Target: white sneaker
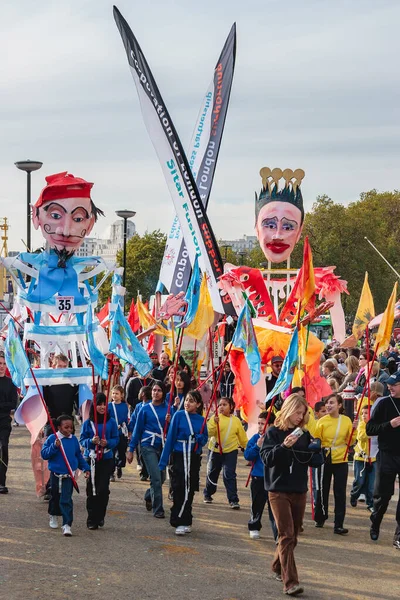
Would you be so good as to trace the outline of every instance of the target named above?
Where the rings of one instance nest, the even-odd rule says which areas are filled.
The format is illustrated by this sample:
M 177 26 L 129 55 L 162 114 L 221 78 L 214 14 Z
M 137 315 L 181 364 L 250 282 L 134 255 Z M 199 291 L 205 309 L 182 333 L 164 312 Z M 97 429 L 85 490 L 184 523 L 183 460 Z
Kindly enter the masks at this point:
M 260 539 L 260 532 L 257 530 L 250 530 L 249 533 L 251 539 Z
M 190 526 L 184 526 L 185 530 L 185 533 L 191 533 L 192 531 L 192 527 Z
M 72 536 L 72 533 L 71 528 L 68 524 L 62 526 L 62 533 L 64 536 L 68 536 L 68 537 Z
M 187 532 L 187 528 L 184 526 L 178 526 L 175 530 L 175 534 L 179 536 L 182 536 L 186 534 Z
M 49 520 L 49 524 L 50 528 L 54 529 L 58 528 L 58 520 L 57 516 L 53 515 L 50 515 Z

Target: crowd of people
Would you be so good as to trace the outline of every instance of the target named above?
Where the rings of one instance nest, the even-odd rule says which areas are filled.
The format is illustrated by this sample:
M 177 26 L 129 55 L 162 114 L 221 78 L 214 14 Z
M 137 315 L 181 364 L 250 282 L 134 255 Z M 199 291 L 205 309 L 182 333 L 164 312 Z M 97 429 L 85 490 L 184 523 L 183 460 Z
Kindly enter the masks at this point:
M 179 537 L 192 531 L 194 493 L 200 491 L 200 471 L 202 456 L 207 449 L 206 477 L 202 491 L 204 503 L 212 504 L 221 471 L 229 508 L 240 509 L 236 472 L 239 453 L 243 451 L 250 468 L 251 513 L 248 523 L 249 539 L 259 540 L 265 506 L 276 549 L 272 570 L 274 577 L 283 582 L 285 594 L 294 596 L 302 593 L 294 557 L 298 535 L 302 531 L 310 471 L 312 514 L 317 528 L 323 528 L 328 519 L 330 490 L 333 479 L 334 534 L 345 536 L 350 532 L 345 526 L 346 504 L 356 507 L 363 499 L 370 514 L 370 539 L 378 540 L 382 520 L 395 489 L 396 477 L 400 475 L 400 355 L 395 344 L 375 362 L 367 349 L 327 349 L 320 368 L 333 392 L 310 408 L 305 388 L 298 387 L 278 395 L 260 408 L 256 433 L 247 439 L 247 424 L 242 421 L 233 401 L 235 381 L 228 362 L 224 366 L 218 391 L 198 382 L 183 359 L 173 366 L 167 353 L 151 354 L 154 369 L 142 378 L 131 369 L 125 376 L 122 370 L 112 388 L 98 392 L 87 419 L 79 419 L 76 388 L 68 384 L 44 388 L 44 396 L 56 432 L 47 423 L 41 442 L 41 458 L 47 462 L 50 475 L 43 493 L 48 502 L 50 528 L 59 528 L 58 517 L 62 516 L 62 534 L 72 536 L 74 474 L 79 468 L 86 478 L 87 528 L 93 530 L 104 527 L 112 481 L 122 477 L 125 466 L 136 458 L 141 480 L 150 482 L 143 500 L 146 510 L 159 520 L 165 518 L 163 487 L 168 472 L 168 496 L 171 502 L 170 523 Z M 17 404 L 17 390 L 7 375 L 4 357 L 0 352 L 0 494 L 7 493 L 6 481 L 11 415 Z M 273 389 L 282 367 L 282 357 L 274 356 L 266 377 L 266 393 Z M 393 545 L 400 550 L 400 503 L 399 499 Z M 54 369 L 68 366 L 68 356 L 58 355 L 53 358 Z M 346 494 L 350 459 L 353 464 L 354 476 L 349 499 Z M 79 423 L 79 438 L 74 435 L 77 419 Z

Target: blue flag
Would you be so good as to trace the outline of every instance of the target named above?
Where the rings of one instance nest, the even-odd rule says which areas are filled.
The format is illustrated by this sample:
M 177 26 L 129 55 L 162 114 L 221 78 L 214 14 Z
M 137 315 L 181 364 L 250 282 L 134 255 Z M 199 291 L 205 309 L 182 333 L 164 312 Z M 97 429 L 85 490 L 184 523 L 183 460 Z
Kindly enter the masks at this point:
M 196 254 L 191 277 L 185 296 L 185 299 L 188 304 L 188 306 L 184 321 L 177 327 L 186 327 L 190 325 L 194 319 L 198 308 L 200 296 L 201 276 L 199 267 L 198 262 L 198 255 Z
M 10 372 L 13 383 L 18 389 L 19 387 L 22 395 L 26 394 L 26 388 L 24 382 L 24 378 L 31 365 L 23 348 L 21 340 L 15 326 L 14 322 L 11 319 L 8 326 L 7 337 L 5 343 L 5 358 L 7 366 Z
M 123 360 L 134 366 L 141 376 L 147 375 L 153 369 L 153 364 L 148 355 L 133 333 L 130 326 L 123 313 L 120 305 L 117 305 L 112 325 L 112 329 L 110 345 L 110 351 Z
M 90 360 L 93 365 L 94 370 L 95 374 L 101 377 L 101 379 L 106 380 L 108 379 L 108 363 L 107 359 L 103 354 L 97 347 L 95 343 L 94 336 L 94 327 L 92 315 L 92 308 L 90 304 L 89 304 L 86 316 L 87 340 L 87 346 Z
M 298 339 L 298 331 L 296 327 L 292 334 L 290 344 L 282 365 L 282 368 L 274 387 L 268 394 L 265 401 L 268 401 L 275 396 L 286 390 L 290 387 L 293 377 L 294 372 L 298 359 L 298 348 L 299 344 Z
M 233 346 L 240 348 L 244 351 L 246 361 L 251 373 L 251 384 L 254 385 L 259 381 L 261 372 L 261 359 L 255 334 L 250 311 L 248 303 L 246 302 L 243 307 L 239 316 L 236 329 L 232 341 Z

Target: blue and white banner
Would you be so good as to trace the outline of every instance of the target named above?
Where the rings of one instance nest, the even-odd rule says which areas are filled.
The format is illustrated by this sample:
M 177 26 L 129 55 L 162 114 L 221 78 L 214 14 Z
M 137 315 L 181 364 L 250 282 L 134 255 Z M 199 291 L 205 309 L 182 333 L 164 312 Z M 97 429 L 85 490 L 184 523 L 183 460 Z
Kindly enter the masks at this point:
M 190 262 L 194 264 L 194 258 L 197 253 L 202 272 L 207 275 L 209 289 L 215 311 L 220 313 L 235 314 L 229 295 L 221 296 L 216 280 L 223 274 L 223 264 L 217 243 L 202 202 L 186 156 L 173 123 L 145 58 L 138 43 L 129 26 L 115 6 L 114 16 L 124 44 L 128 61 L 137 90 L 146 127 L 159 158 L 183 233 Z
M 231 90 L 235 65 L 236 45 L 236 24 L 231 29 L 214 70 L 214 75 L 202 103 L 189 147 L 188 159 L 190 167 L 198 189 L 203 206 L 207 209 L 221 143 Z M 186 291 L 190 278 L 191 264 L 178 217 L 175 215 L 167 240 L 160 272 L 159 280 L 169 293 L 176 294 L 180 291 Z

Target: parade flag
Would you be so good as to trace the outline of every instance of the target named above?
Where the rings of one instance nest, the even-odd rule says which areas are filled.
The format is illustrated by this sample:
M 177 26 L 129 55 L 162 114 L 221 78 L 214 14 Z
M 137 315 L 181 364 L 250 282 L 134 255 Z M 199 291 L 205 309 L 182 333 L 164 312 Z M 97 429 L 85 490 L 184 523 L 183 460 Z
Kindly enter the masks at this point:
M 363 286 L 354 322 L 352 331 L 355 341 L 359 340 L 362 336 L 368 324 L 375 316 L 374 302 L 368 281 L 368 272 L 366 272 Z
M 189 260 L 193 265 L 196 253 L 199 257 L 199 262 L 202 272 L 207 274 L 209 288 L 214 308 L 219 313 L 235 314 L 230 298 L 226 294 L 222 298 L 216 281 L 223 273 L 223 264 L 217 243 L 200 196 L 182 145 L 146 60 L 138 43 L 129 26 L 116 7 L 114 7 L 114 17 L 123 41 L 132 75 L 136 86 L 146 127 L 159 158 L 183 233 Z
M 10 320 L 8 325 L 7 336 L 5 342 L 5 360 L 13 382 L 16 387 L 19 388 L 22 395 L 27 391 L 24 383 L 24 378 L 30 367 L 29 361 L 22 345 L 22 343 L 13 320 Z
M 282 368 L 274 387 L 268 394 L 265 401 L 266 402 L 273 398 L 275 396 L 286 390 L 290 387 L 298 360 L 298 350 L 299 346 L 298 337 L 298 331 L 296 327 L 292 334 L 290 344 L 282 365 Z
M 91 303 L 89 303 L 86 315 L 86 342 L 90 360 L 93 366 L 94 371 L 102 380 L 107 380 L 108 376 L 108 363 L 106 358 L 96 345 L 94 338 L 94 326 L 92 316 L 92 308 Z
M 100 324 L 103 328 L 107 328 L 109 324 L 109 312 L 110 298 L 108 298 L 107 302 L 99 311 L 96 315 L 100 323 Z
M 172 332 L 164 327 L 161 323 L 157 323 L 155 318 L 149 311 L 148 306 L 148 302 L 143 303 L 138 296 L 136 304 L 136 308 L 140 324 L 144 331 L 156 325 L 155 333 L 161 335 L 168 337 L 172 337 Z
M 31 445 L 34 444 L 41 430 L 45 425 L 48 419 L 48 415 L 41 399 L 40 394 L 36 385 L 31 385 L 25 397 L 21 402 L 15 412 L 14 420 L 21 425 L 25 425 L 31 434 Z
M 242 349 L 251 374 L 251 384 L 254 385 L 259 382 L 261 370 L 261 359 L 255 334 L 252 319 L 251 312 L 248 303 L 245 302 L 238 319 L 236 329 L 232 340 L 232 344 L 234 347 Z
M 300 276 L 299 283 L 298 297 L 300 301 L 299 306 L 300 313 L 307 309 L 309 311 L 313 309 L 315 305 L 315 278 L 313 265 L 312 252 L 307 235 L 304 242 L 303 257 L 303 263 L 299 275 Z
M 389 345 L 391 339 L 395 315 L 395 310 L 397 291 L 397 280 L 394 285 L 393 290 L 384 313 L 382 320 L 379 326 L 377 334 L 375 340 L 375 347 L 379 346 L 381 352 L 385 351 Z
M 112 325 L 112 329 L 110 345 L 110 351 L 133 366 L 141 376 L 145 376 L 152 370 L 153 366 L 152 362 L 144 349 L 133 333 L 124 315 L 119 303 L 116 308 Z
M 214 319 L 214 311 L 210 294 L 208 287 L 207 277 L 204 273 L 200 289 L 199 299 L 197 311 L 193 320 L 188 327 L 185 328 L 185 334 L 194 339 L 201 340 L 213 323 Z
M 200 296 L 201 280 L 201 276 L 199 267 L 198 262 L 198 256 L 196 256 L 189 284 L 185 295 L 185 299 L 187 303 L 187 309 L 186 314 L 184 320 L 178 327 L 186 327 L 190 325 L 194 319 L 199 305 Z
M 221 143 L 230 96 L 234 72 L 236 51 L 236 25 L 233 24 L 215 67 L 214 74 L 201 105 L 187 154 L 191 170 L 198 189 L 203 206 L 207 209 Z M 159 280 L 169 292 L 175 295 L 180 291 L 187 289 L 190 276 L 191 263 L 188 259 L 188 253 L 178 218 L 175 214 L 167 240 L 160 272 Z
M 140 322 L 138 313 L 137 309 L 135 305 L 134 299 L 132 299 L 128 317 L 127 319 L 130 325 L 132 330 L 135 334 L 139 331 L 140 327 Z

